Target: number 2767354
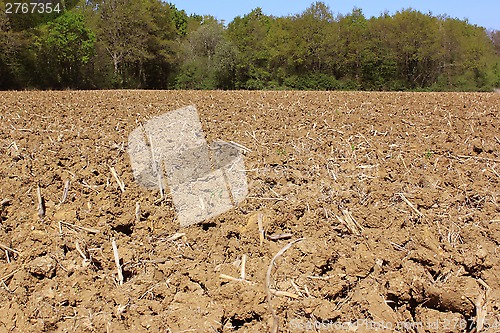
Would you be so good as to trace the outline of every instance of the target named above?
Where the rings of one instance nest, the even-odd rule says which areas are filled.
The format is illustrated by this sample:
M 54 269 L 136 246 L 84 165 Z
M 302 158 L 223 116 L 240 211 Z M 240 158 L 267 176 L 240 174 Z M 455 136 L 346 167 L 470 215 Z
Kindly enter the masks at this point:
M 50 2 L 7 2 L 5 8 L 6 15 L 7 14 L 49 14 L 54 12 L 59 14 L 62 10 L 59 2 L 54 3 Z

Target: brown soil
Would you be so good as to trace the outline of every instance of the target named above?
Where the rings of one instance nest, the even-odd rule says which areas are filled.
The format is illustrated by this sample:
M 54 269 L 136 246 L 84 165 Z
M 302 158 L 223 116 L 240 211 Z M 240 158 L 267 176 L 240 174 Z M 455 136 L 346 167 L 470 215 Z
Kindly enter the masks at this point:
M 483 333 L 500 331 L 500 148 L 499 93 L 431 93 L 151 91 L 0 92 L 0 246 L 12 249 L 0 252 L 0 332 L 268 332 L 274 323 L 265 290 L 266 273 L 274 255 L 289 242 L 303 237 L 277 259 L 271 273 L 271 288 L 289 295 L 272 295 L 271 304 L 279 320 L 280 332 L 328 331 L 469 332 L 482 327 Z M 128 135 L 142 120 L 191 104 L 196 104 L 208 143 L 215 140 L 234 141 L 252 150 L 245 157 L 250 196 L 240 206 L 202 224 L 180 229 L 170 197 L 161 202 L 159 192 L 140 188 L 134 181 L 126 148 Z M 111 240 L 115 239 L 124 272 L 124 284 L 119 286 Z M 257 223 L 260 216 L 267 235 L 291 233 L 292 238 L 276 240 L 266 237 L 261 245 Z M 246 281 L 229 280 L 220 274 L 239 278 L 242 255 L 246 255 Z M 123 194 L 109 169 L 113 166 L 126 185 Z M 37 185 L 44 200 L 45 214 L 38 214 Z M 65 181 L 72 181 L 65 201 L 61 203 Z M 140 202 L 141 220 L 135 221 L 136 202 Z

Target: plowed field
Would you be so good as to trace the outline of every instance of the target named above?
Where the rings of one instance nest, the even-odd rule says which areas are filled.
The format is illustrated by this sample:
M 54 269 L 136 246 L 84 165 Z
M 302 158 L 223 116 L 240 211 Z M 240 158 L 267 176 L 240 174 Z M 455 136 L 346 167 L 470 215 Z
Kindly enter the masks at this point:
M 266 332 L 279 322 L 279 332 L 496 332 L 500 329 L 500 93 L 243 92 L 195 91 L 71 91 L 49 92 L 0 92 L 0 332 Z M 170 194 L 161 199 L 160 191 L 142 188 L 134 180 L 127 150 L 128 134 L 150 118 L 189 105 L 196 105 L 208 144 L 216 140 L 232 141 L 247 148 L 244 157 L 250 195 L 238 206 L 201 224 L 180 229 Z M 123 276 L 121 285 L 112 245 L 114 240 Z M 126 186 L 121 191 L 111 169 Z

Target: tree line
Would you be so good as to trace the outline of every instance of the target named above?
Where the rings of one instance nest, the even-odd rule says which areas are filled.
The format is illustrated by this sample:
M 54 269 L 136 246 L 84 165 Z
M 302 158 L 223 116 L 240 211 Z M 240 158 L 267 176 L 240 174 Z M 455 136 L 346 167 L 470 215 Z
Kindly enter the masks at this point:
M 500 31 L 487 31 L 464 20 L 406 9 L 392 15 L 384 13 L 377 17 L 366 18 L 361 9 L 354 8 L 350 14 L 337 15 L 322 2 L 314 2 L 300 14 L 281 17 L 265 15 L 259 7 L 225 24 L 211 16 L 188 15 L 171 4 L 157 0 L 65 0 L 62 13 L 7 14 L 5 1 L 0 1 L 0 89 L 104 89 L 127 88 L 152 89 L 289 89 L 312 90 L 404 90 L 431 91 L 486 91 L 500 86 Z

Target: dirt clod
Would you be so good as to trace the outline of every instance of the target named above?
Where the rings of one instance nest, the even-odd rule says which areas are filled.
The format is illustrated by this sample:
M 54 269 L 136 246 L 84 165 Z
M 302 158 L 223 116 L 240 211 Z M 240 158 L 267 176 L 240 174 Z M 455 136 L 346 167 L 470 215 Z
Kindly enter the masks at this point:
M 36 258 L 27 264 L 27 268 L 30 273 L 37 278 L 40 279 L 48 278 L 49 279 L 55 276 L 56 272 L 56 260 L 47 255 L 40 257 Z

